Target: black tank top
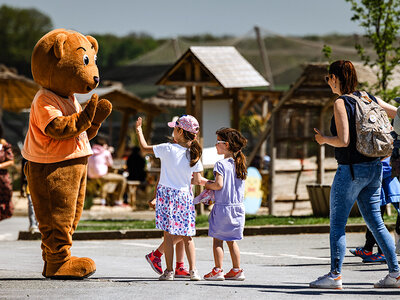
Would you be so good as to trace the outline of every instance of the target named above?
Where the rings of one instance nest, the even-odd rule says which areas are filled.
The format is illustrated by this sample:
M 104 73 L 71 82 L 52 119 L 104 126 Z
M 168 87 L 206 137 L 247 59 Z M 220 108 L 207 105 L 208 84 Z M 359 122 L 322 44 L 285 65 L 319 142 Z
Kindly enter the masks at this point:
M 355 111 L 355 106 L 356 100 L 351 97 L 347 96 L 340 96 L 339 98 L 344 100 L 345 107 L 347 114 L 349 124 L 350 140 L 350 144 L 346 147 L 335 147 L 335 157 L 339 165 L 340 164 L 347 165 L 373 161 L 378 158 L 372 157 L 368 157 L 361 154 L 356 148 L 356 138 Z M 331 120 L 331 124 L 330 129 L 332 136 L 337 136 L 337 130 L 334 115 L 333 115 Z M 369 94 L 368 95 L 371 99 L 377 103 L 377 101 L 375 97 Z M 359 97 L 361 93 L 357 91 L 352 94 Z

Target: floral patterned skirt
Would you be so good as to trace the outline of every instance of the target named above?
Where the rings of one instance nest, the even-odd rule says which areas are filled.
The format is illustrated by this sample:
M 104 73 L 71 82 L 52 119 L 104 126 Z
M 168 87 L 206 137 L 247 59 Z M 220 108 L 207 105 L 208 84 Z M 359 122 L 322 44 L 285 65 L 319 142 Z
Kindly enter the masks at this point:
M 156 203 L 156 227 L 173 235 L 188 236 L 194 236 L 196 231 L 195 228 L 195 210 L 191 193 L 160 185 L 157 186 Z

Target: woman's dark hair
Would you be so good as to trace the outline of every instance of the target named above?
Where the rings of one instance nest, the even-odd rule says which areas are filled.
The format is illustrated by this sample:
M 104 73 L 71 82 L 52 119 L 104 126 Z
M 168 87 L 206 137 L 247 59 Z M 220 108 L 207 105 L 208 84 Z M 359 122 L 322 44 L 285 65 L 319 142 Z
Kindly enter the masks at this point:
M 339 60 L 332 63 L 329 67 L 329 74 L 333 74 L 339 79 L 340 83 L 340 90 L 342 94 L 348 94 L 353 93 L 356 89 L 358 82 L 356 71 L 353 64 L 349 61 Z
M 202 149 L 197 139 L 197 135 L 188 131 L 184 130 L 185 129 L 179 128 L 183 131 L 183 135 L 186 140 L 191 141 L 189 151 L 190 149 L 190 167 L 192 167 L 198 162 L 201 157 L 202 153 Z
M 236 173 L 237 178 L 243 179 L 243 180 L 247 178 L 246 158 L 241 150 L 247 145 L 247 140 L 238 130 L 231 128 L 222 128 L 216 131 L 217 136 L 223 141 L 227 142 L 229 146 L 229 150 L 233 153 L 235 163 Z
M 0 138 L 3 138 L 3 128 L 1 122 L 0 125 Z

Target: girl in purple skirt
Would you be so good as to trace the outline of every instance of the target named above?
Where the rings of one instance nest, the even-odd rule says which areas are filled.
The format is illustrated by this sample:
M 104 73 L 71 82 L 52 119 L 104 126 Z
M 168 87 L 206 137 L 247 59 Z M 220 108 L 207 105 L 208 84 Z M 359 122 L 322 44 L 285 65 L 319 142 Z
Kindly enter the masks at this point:
M 205 181 L 205 189 L 214 190 L 215 196 L 215 202 L 209 217 L 209 236 L 213 237 L 213 247 L 215 266 L 212 271 L 204 276 L 204 280 L 245 280 L 244 270 L 240 268 L 240 250 L 235 240 L 242 240 L 245 221 L 245 211 L 243 202 L 244 194 L 244 181 L 247 175 L 246 164 L 246 159 L 241 149 L 246 146 L 247 141 L 238 130 L 230 128 L 223 128 L 216 132 L 217 136 L 216 147 L 218 154 L 224 155 L 224 159 L 217 162 L 214 167 L 214 171 L 215 181 Z M 223 246 L 223 241 L 226 241 L 230 251 L 233 267 L 229 272 L 224 275 L 222 267 L 224 253 Z

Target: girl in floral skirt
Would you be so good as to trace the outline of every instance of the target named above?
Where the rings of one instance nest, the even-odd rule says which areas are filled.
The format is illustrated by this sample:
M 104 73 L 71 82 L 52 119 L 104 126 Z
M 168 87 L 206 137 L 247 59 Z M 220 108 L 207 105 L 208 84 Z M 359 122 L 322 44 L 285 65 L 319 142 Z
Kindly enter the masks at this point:
M 165 257 L 167 268 L 158 280 L 174 280 L 173 261 L 174 245 L 183 239 L 185 245 L 189 266 L 190 280 L 200 280 L 195 264 L 195 249 L 194 242 L 192 238 L 195 234 L 195 210 L 193 202 L 193 197 L 190 191 L 190 184 L 200 184 L 201 180 L 201 172 L 203 169 L 200 159 L 202 150 L 197 140 L 197 135 L 199 131 L 199 125 L 197 120 L 193 116 L 187 115 L 183 115 L 175 122 L 169 122 L 168 126 L 174 128 L 173 134 L 175 143 L 165 143 L 153 146 L 147 144 L 142 131 L 142 119 L 138 118 L 136 125 L 136 130 L 138 137 L 139 143 L 143 153 L 154 153 L 155 157 L 160 158 L 161 162 L 161 170 L 160 179 L 157 187 L 156 202 L 156 228 L 160 229 L 164 231 L 164 237 Z

